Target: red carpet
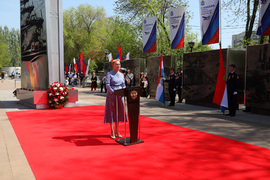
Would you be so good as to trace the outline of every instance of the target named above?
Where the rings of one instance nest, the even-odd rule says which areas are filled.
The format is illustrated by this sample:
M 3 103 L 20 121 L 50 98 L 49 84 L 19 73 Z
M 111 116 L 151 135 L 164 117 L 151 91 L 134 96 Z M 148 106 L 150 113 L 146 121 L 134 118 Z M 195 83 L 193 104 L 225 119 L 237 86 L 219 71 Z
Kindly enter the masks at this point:
M 50 179 L 70 179 L 74 180 L 89 179 L 156 179 L 164 180 L 168 179 L 269 179 L 270 175 L 270 150 L 206 133 L 176 126 L 168 123 L 145 117 L 141 117 L 141 138 L 145 143 L 125 147 L 113 141 L 109 135 L 109 124 L 103 124 L 104 106 L 92 106 L 90 107 L 82 107 L 66 108 L 59 110 L 38 110 L 11 112 L 6 113 L 8 116 L 35 176 L 37 180 Z

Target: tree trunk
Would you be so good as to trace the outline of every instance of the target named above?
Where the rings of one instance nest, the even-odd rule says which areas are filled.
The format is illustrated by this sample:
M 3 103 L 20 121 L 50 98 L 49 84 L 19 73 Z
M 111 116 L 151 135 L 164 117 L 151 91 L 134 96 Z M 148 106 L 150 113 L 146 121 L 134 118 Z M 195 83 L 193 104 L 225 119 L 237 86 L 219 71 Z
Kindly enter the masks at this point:
M 250 2 L 251 4 L 250 0 L 248 0 L 247 3 L 247 18 L 246 27 L 244 40 L 246 40 L 244 44 L 244 47 L 248 45 L 249 45 L 250 41 L 249 43 L 252 33 L 254 24 L 256 16 L 257 10 L 258 10 L 259 0 L 254 0 L 253 6 L 253 10 L 251 15 L 250 8 Z

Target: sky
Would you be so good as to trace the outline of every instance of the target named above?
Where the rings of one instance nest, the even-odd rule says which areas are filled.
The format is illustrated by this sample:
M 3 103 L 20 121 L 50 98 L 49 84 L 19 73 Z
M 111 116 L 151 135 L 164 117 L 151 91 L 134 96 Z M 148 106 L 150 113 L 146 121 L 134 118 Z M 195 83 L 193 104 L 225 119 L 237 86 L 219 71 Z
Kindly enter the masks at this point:
M 0 0 L 0 26 L 7 26 L 10 28 L 20 28 L 20 0 Z M 244 31 L 244 22 L 239 22 L 236 24 L 231 24 L 228 20 L 229 16 L 224 10 L 224 14 L 222 11 L 221 26 L 222 24 L 222 48 L 226 48 L 231 45 L 232 35 L 240 33 Z M 114 8 L 114 0 L 63 0 L 63 10 L 67 9 L 71 7 L 76 7 L 81 4 L 85 4 L 87 3 L 93 6 L 102 6 L 105 8 L 107 16 L 111 16 L 116 15 L 113 10 Z M 193 16 L 189 23 L 192 27 L 192 31 L 198 33 L 198 38 L 201 38 L 200 32 L 200 28 L 199 5 L 199 0 L 192 0 L 189 4 L 190 7 L 186 10 L 193 14 Z M 219 45 L 212 45 L 212 48 L 217 49 Z

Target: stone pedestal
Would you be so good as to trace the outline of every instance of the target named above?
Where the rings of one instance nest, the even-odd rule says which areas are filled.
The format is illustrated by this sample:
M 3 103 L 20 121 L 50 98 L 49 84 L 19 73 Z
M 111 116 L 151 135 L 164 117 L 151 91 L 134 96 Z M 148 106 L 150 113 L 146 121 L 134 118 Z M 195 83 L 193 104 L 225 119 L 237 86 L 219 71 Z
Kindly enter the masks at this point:
M 20 89 L 17 89 L 17 98 L 20 99 L 20 103 L 29 107 L 36 109 L 42 109 L 49 108 L 49 106 L 47 103 L 47 91 L 36 91 Z M 78 90 L 74 90 L 70 89 L 68 90 L 69 94 L 69 100 L 68 104 L 65 105 L 65 107 L 70 107 L 75 105 L 76 101 L 78 101 Z
M 31 89 L 35 90 L 33 93 L 18 91 L 17 98 L 26 103 L 33 103 L 32 105 L 37 107 L 42 106 L 35 101 L 39 101 L 41 94 L 38 90 L 46 90 L 52 82 L 60 82 L 64 83 L 64 60 L 63 37 L 63 23 L 62 0 L 32 0 L 30 1 L 21 1 L 21 52 L 22 62 L 21 87 L 25 89 Z

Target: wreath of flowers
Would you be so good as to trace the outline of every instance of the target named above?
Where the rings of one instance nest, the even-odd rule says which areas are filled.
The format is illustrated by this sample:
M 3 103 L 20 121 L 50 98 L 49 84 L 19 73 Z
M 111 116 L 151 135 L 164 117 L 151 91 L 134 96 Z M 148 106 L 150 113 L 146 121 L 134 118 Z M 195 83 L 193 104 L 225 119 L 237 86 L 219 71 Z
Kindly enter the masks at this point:
M 49 101 L 47 101 L 50 107 L 53 108 L 62 108 L 67 104 L 69 100 L 68 93 L 68 88 L 63 85 L 65 84 L 58 82 L 53 82 L 47 90 L 48 100 Z

